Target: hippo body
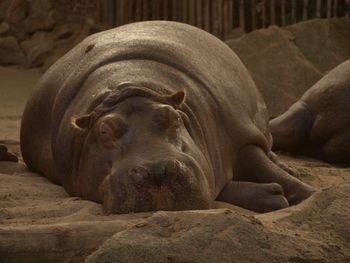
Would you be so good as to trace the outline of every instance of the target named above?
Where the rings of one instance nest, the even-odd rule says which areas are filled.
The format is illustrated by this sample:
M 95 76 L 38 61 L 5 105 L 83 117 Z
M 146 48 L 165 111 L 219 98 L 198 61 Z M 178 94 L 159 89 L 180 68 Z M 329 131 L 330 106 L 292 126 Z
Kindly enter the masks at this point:
M 274 149 L 300 153 L 321 159 L 325 161 L 346 166 L 350 166 L 350 65 L 350 60 L 347 60 L 333 69 L 313 86 L 305 92 L 303 96 L 283 114 L 271 121 L 271 130 L 274 141 Z
M 30 169 L 42 173 L 52 181 L 63 185 L 68 193 L 102 203 L 108 212 L 117 213 L 157 210 L 171 210 L 208 208 L 216 198 L 257 211 L 268 211 L 288 206 L 288 202 L 298 202 L 310 195 L 310 188 L 288 174 L 270 161 L 268 157 L 272 143 L 268 125 L 268 116 L 265 104 L 247 71 L 236 55 L 221 41 L 200 29 L 180 23 L 155 21 L 131 24 L 92 35 L 79 44 L 52 66 L 42 78 L 28 102 L 23 115 L 21 131 L 21 147 L 24 160 Z M 255 157 L 267 164 L 265 168 L 258 164 L 255 172 L 247 174 Z M 232 191 L 236 180 L 252 182 L 241 183 L 240 191 Z M 246 187 L 250 194 L 247 198 L 236 194 Z M 266 196 L 266 202 L 252 201 L 257 196 Z M 257 179 L 251 174 L 259 174 Z

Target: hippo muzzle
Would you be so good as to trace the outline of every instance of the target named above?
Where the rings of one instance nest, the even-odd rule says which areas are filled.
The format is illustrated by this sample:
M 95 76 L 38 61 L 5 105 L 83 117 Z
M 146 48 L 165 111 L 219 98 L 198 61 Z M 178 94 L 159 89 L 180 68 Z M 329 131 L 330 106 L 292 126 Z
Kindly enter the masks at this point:
M 104 207 L 107 213 L 124 213 L 144 211 L 169 210 L 203 209 L 211 207 L 210 197 L 207 191 L 201 189 L 208 189 L 203 180 L 203 172 L 198 165 L 191 160 L 187 161 L 188 165 L 184 161 L 174 160 L 164 160 L 144 166 L 138 166 L 128 169 L 118 170 L 114 173 L 107 176 L 102 184 L 104 194 L 103 199 Z

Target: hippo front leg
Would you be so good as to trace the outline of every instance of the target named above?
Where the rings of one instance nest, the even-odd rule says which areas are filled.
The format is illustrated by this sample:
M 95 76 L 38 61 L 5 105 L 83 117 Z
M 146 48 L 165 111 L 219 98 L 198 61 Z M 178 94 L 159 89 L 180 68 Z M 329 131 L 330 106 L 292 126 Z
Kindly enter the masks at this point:
M 268 212 L 284 208 L 289 206 L 288 200 L 284 197 L 284 193 L 282 188 L 279 184 L 275 183 L 263 183 L 265 184 L 251 182 L 231 181 L 224 188 L 218 196 L 217 201 L 222 201 L 250 210 L 261 213 Z
M 280 159 L 274 152 L 270 151 L 268 154 L 269 159 L 279 167 L 288 173 L 294 176 L 298 176 L 299 173 L 298 172 L 296 169 L 294 169 L 285 163 L 280 160 Z
M 272 161 L 270 159 L 263 150 L 263 149 L 255 145 L 248 145 L 241 149 L 238 154 L 235 174 L 235 178 L 240 181 L 247 181 L 257 183 L 276 183 L 282 186 L 285 196 L 291 206 L 299 203 L 309 197 L 315 190 L 310 186 L 289 174 L 283 169 L 281 168 Z

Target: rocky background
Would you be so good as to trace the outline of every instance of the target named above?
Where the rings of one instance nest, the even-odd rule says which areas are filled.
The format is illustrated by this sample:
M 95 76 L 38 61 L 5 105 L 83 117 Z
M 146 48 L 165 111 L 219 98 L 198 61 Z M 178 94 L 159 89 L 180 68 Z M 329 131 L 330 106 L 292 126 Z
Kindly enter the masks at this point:
M 78 1 L 60 0 L 55 1 L 49 0 L 0 0 L 0 65 L 6 66 L 15 65 L 26 68 L 39 67 L 47 68 L 60 57 L 89 34 L 102 30 L 103 28 L 96 24 L 99 14 L 98 1 L 76 0 Z
M 250 72 L 258 88 L 262 94 L 269 110 L 270 116 L 276 116 L 282 113 L 292 104 L 299 99 L 302 94 L 330 70 L 342 62 L 350 58 L 350 21 L 345 18 L 336 18 L 332 19 L 316 19 L 303 22 L 282 28 L 274 26 L 264 29 L 254 31 L 239 38 L 227 41 L 227 43 L 237 54 Z
M 248 69 L 266 101 L 271 117 L 281 114 L 292 104 L 310 87 L 328 71 L 343 61 L 350 57 L 350 46 L 349 42 L 350 28 L 349 20 L 345 18 L 336 18 L 332 19 L 316 19 L 281 28 L 274 26 L 264 29 L 254 31 L 241 37 L 225 41 L 236 52 Z M 99 1 L 93 0 L 77 0 L 73 1 L 65 0 L 0 0 L 0 66 L 14 66 L 24 68 L 40 68 L 43 72 L 60 57 L 88 35 L 105 29 L 107 29 L 97 22 L 102 20 L 102 8 Z
M 196 262 L 243 262 L 333 263 L 350 262 L 350 169 L 336 166 L 300 156 L 281 155 L 283 160 L 299 172 L 298 178 L 316 188 L 317 192 L 310 198 L 299 205 L 266 214 L 258 214 L 232 206 L 216 203 L 212 210 L 144 213 L 121 215 L 105 215 L 100 204 L 68 196 L 61 186 L 55 185 L 40 175 L 29 171 L 21 158 L 19 147 L 19 134 L 21 115 L 26 99 L 41 74 L 41 70 L 28 69 L 33 67 L 45 69 L 84 37 L 101 29 L 94 23 L 98 8 L 83 8 L 88 1 L 64 0 L 69 9 L 62 9 L 62 0 L 55 1 L 41 0 L 21 0 L 10 6 L 11 0 L 0 0 L 0 65 L 7 65 L 0 68 L 0 144 L 4 144 L 19 157 L 20 163 L 0 162 L 0 262 L 138 262 L 166 262 L 173 263 Z M 337 64 L 350 58 L 350 23 L 344 19 L 310 21 L 283 28 L 273 27 L 256 31 L 226 43 L 237 53 L 252 75 L 264 97 L 272 116 L 279 114 L 299 98 L 301 94 Z M 74 13 L 87 12 L 83 19 Z

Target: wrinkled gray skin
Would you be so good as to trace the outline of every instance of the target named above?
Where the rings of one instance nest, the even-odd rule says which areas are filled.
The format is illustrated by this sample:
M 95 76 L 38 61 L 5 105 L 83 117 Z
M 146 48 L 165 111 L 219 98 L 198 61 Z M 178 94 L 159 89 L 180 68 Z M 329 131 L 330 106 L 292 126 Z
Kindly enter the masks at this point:
M 303 95 L 300 100 L 293 105 L 283 114 L 270 122 L 272 135 L 274 140 L 274 149 L 295 152 L 312 156 L 329 162 L 347 166 L 350 166 L 350 60 L 347 60 L 336 67 L 320 80 Z
M 46 72 L 27 104 L 23 117 L 21 131 L 21 145 L 24 160 L 30 169 L 41 173 L 53 181 L 63 185 L 69 194 L 102 203 L 107 213 L 122 213 L 157 210 L 204 209 L 211 207 L 214 200 L 225 201 L 249 209 L 262 212 L 283 208 L 307 198 L 312 192 L 311 188 L 290 175 L 270 160 L 271 138 L 265 104 L 247 71 L 236 55 L 221 41 L 200 29 L 180 23 L 156 21 L 131 24 L 90 36 L 68 53 Z

